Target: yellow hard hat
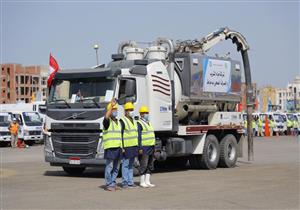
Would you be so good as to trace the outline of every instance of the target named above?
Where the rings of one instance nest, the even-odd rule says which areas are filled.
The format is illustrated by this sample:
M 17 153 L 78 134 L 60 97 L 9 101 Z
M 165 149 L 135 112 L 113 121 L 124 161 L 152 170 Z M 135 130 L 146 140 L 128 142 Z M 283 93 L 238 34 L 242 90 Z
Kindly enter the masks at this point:
M 149 113 L 149 110 L 147 106 L 141 106 L 139 112 L 140 113 Z
M 112 102 L 108 103 L 107 108 L 108 111 L 111 107 L 111 103 Z M 117 104 L 115 104 L 112 109 L 117 109 Z
M 133 110 L 134 108 L 134 106 L 132 102 L 126 102 L 124 106 L 124 109 L 127 110 Z

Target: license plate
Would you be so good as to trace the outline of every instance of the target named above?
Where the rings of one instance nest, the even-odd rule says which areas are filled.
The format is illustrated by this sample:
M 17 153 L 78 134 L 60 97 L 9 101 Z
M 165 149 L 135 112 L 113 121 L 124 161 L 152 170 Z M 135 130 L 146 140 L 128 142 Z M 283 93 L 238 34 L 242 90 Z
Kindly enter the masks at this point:
M 69 164 L 76 165 L 80 165 L 80 158 L 70 158 L 69 160 Z

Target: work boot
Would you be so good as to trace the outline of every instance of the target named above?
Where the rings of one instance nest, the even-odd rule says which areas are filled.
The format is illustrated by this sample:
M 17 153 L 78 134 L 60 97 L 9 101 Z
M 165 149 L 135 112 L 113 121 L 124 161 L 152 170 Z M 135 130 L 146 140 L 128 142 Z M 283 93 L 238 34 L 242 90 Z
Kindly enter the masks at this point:
M 155 187 L 155 185 L 150 183 L 150 177 L 151 175 L 150 174 L 146 174 L 145 179 L 145 184 L 149 187 Z
M 145 183 L 145 175 L 141 175 L 140 178 L 140 186 L 144 188 L 150 187 Z

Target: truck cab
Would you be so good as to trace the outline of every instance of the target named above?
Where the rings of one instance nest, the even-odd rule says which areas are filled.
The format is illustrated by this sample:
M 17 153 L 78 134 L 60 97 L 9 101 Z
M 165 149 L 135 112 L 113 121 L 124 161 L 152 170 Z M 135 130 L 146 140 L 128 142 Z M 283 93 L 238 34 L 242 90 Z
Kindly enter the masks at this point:
M 5 143 L 10 142 L 11 138 L 10 132 L 8 128 L 10 124 L 12 121 L 12 114 L 9 112 L 0 112 L 0 143 L 7 144 Z
M 18 136 L 19 138 L 24 140 L 26 144 L 31 145 L 35 143 L 37 141 L 41 141 L 43 138 L 42 129 L 43 131 L 42 124 L 42 120 L 39 115 L 38 112 L 31 112 L 17 111 L 13 111 L 12 114 L 14 118 L 16 118 L 19 124 L 19 129 Z

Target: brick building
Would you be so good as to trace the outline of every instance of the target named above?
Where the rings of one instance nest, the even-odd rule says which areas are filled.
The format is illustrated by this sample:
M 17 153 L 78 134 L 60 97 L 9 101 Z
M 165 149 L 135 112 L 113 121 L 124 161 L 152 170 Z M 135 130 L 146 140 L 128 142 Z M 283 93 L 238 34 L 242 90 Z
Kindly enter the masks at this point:
M 0 104 L 7 103 L 15 103 L 18 101 L 23 101 L 27 103 L 31 101 L 33 94 L 38 99 L 42 100 L 46 100 L 47 83 L 48 73 L 48 68 L 43 66 L 23 66 L 20 64 L 9 63 L 7 64 L 1 64 L 0 81 Z

